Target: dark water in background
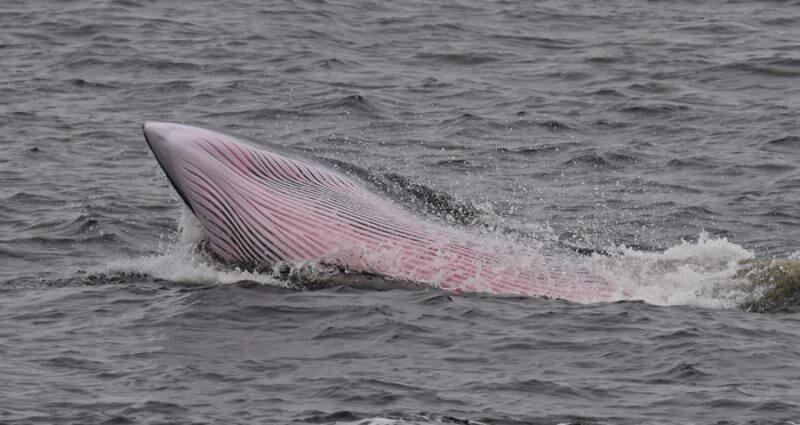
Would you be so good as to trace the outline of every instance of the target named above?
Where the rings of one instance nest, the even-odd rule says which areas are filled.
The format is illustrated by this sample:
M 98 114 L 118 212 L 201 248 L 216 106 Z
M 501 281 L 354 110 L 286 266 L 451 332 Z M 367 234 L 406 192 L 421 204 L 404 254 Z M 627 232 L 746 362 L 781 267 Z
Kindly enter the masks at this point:
M 128 0 L 48 2 L 6 0 L 0 10 L 0 423 L 464 423 L 800 423 L 800 327 L 797 315 L 758 315 L 734 309 L 745 290 L 729 282 L 737 258 L 793 255 L 799 246 L 800 132 L 800 2 L 487 2 L 251 1 L 172 3 Z M 622 249 L 611 270 L 647 301 L 586 305 L 534 299 L 472 295 L 450 297 L 437 291 L 347 289 L 295 292 L 270 277 L 219 269 L 193 254 L 191 230 L 178 231 L 181 207 L 144 143 L 139 126 L 145 119 L 188 122 L 240 133 L 365 168 L 379 177 L 391 173 L 478 208 L 477 222 L 512 230 L 514 244 L 568 244 L 605 250 L 627 245 L 649 253 Z M 672 270 L 657 267 L 663 259 L 680 263 Z

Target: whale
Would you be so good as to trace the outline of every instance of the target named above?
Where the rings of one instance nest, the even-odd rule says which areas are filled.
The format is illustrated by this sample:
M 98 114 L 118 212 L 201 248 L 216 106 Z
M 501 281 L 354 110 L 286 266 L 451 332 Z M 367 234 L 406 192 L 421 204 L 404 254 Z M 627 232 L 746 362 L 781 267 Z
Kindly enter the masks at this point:
M 164 122 L 147 122 L 142 125 L 145 140 L 171 185 L 202 227 L 207 246 L 222 262 L 269 267 L 278 263 L 329 264 L 350 272 L 374 274 L 456 293 L 479 293 L 557 298 L 580 303 L 603 302 L 614 298 L 616 290 L 613 284 L 580 266 L 573 256 L 528 250 L 522 255 L 468 229 L 457 227 L 404 206 L 339 167 L 305 155 L 298 155 L 284 148 L 246 137 L 184 124 Z

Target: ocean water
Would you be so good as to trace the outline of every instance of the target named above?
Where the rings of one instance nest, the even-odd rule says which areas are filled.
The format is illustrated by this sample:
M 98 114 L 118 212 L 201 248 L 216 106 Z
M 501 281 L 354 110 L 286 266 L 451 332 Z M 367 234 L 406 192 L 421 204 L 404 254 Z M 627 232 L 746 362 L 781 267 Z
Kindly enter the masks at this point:
M 800 3 L 789 1 L 632 2 L 524 1 L 301 1 L 157 2 L 142 0 L 3 1 L 0 11 L 0 424 L 168 424 L 800 424 L 800 317 L 797 313 L 759 314 L 738 308 L 760 291 L 735 276 L 742 259 L 800 257 L 800 119 Z M 433 288 L 367 287 L 358 283 L 306 291 L 286 279 L 213 262 L 200 248 L 201 230 L 173 191 L 142 138 L 141 125 L 146 120 L 177 121 L 215 128 L 282 145 L 298 154 L 327 158 L 395 188 L 395 202 L 427 207 L 435 218 L 525 256 L 537 249 L 582 249 L 584 264 L 628 289 L 617 301 L 584 305 L 551 299 L 448 293 Z

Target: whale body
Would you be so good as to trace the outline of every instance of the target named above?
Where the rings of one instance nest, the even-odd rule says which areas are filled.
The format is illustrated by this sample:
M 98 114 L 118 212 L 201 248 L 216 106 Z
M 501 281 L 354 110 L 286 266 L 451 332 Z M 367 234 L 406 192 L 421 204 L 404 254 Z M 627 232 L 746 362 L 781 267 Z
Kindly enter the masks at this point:
M 333 168 L 313 160 L 296 157 L 277 148 L 261 145 L 242 137 L 188 125 L 149 121 L 143 125 L 144 137 L 172 185 L 202 226 L 211 250 L 227 262 L 266 265 L 282 262 L 317 262 L 336 265 L 349 271 L 374 273 L 391 278 L 422 283 L 450 291 L 554 297 L 577 302 L 607 301 L 615 291 L 609 282 L 575 269 L 567 258 L 544 255 L 521 259 L 471 234 L 420 216 L 369 189 L 368 185 Z

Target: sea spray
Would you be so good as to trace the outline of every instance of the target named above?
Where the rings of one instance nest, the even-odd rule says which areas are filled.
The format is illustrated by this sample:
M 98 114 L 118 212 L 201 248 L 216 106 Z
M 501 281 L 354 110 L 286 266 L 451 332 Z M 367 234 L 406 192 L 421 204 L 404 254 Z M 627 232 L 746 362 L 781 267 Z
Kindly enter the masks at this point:
M 607 258 L 597 258 L 597 263 L 602 266 L 603 273 L 613 273 L 613 278 L 628 291 L 628 297 L 659 305 L 692 305 L 713 308 L 734 308 L 753 295 L 753 284 L 737 275 L 741 261 L 753 258 L 752 252 L 724 238 L 714 238 L 702 231 L 696 242 L 684 241 L 662 252 L 643 252 L 624 247 L 614 247 L 609 250 L 611 256 Z
M 163 246 L 160 253 L 131 259 L 124 259 L 114 262 L 102 272 L 109 273 L 138 273 L 150 275 L 154 278 L 187 284 L 202 285 L 227 284 L 245 281 L 251 281 L 274 286 L 288 286 L 285 280 L 277 279 L 270 273 L 260 273 L 256 271 L 250 271 L 235 267 L 229 267 L 213 259 L 203 247 L 204 238 L 201 226 L 191 211 L 183 206 L 179 220 L 179 238 L 172 244 Z

